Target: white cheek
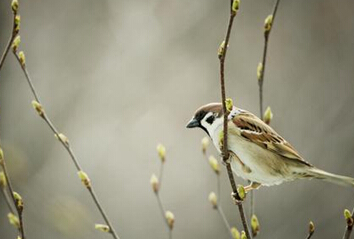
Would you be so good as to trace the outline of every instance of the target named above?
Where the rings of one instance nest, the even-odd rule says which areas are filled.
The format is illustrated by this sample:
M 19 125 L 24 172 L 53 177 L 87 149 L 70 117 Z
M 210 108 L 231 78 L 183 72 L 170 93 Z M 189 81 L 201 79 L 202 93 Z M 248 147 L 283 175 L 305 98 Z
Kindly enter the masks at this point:
M 207 122 L 206 123 L 206 119 L 212 115 L 212 113 L 207 113 L 205 117 L 202 119 L 201 124 L 209 133 L 211 132 L 210 129 L 211 125 Z
M 216 131 L 220 130 L 220 126 L 224 125 L 223 124 L 223 118 L 219 117 L 221 118 L 216 118 L 211 126 L 210 124 L 209 127 L 209 131 L 211 134 L 215 134 Z

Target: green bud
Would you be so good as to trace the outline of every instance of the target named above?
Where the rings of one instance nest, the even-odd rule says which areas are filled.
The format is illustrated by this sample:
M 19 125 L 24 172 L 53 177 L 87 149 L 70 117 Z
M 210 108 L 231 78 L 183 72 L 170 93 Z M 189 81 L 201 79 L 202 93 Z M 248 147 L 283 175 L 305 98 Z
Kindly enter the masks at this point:
M 14 25 L 15 33 L 17 34 L 19 32 L 20 28 L 20 24 L 21 20 L 20 15 L 16 15 L 14 21 Z
M 20 223 L 18 217 L 12 213 L 8 213 L 8 216 L 7 214 L 10 224 L 16 227 L 16 228 L 20 228 Z
M 209 158 L 209 163 L 211 167 L 216 174 L 219 174 L 220 173 L 220 169 L 218 161 L 215 157 L 211 155 Z
M 158 144 L 157 147 L 157 151 L 160 158 L 163 163 L 165 162 L 166 153 L 166 149 L 165 148 L 162 144 Z
M 208 137 L 203 137 L 202 142 L 201 140 L 202 146 L 202 150 L 203 154 L 205 154 L 208 146 L 209 146 L 209 141 Z
M 110 232 L 110 230 L 109 226 L 102 224 L 95 224 L 95 229 L 103 232 Z
M 154 174 L 153 173 L 150 179 L 150 183 L 154 192 L 157 193 L 159 190 L 159 181 L 156 175 Z
M 13 0 L 11 5 L 13 13 L 16 14 L 18 10 L 19 5 L 18 0 Z
M 313 222 L 311 220 L 309 223 L 309 234 L 313 234 L 315 230 L 315 226 Z
M 22 67 L 26 66 L 25 65 L 25 55 L 23 51 L 20 51 L 18 54 L 19 60 Z
M 90 187 L 91 189 L 91 183 L 89 178 L 87 174 L 83 171 L 78 171 L 77 175 L 78 173 L 78 175 L 85 187 L 89 189 Z
M 22 212 L 24 204 L 23 205 L 23 200 L 21 196 L 17 192 L 13 192 L 13 195 L 15 199 L 16 206 L 20 213 Z
M 232 111 L 233 107 L 233 100 L 229 98 L 228 97 L 225 101 L 226 107 L 227 112 L 230 113 Z
M 217 197 L 215 193 L 213 192 L 210 193 L 208 198 L 210 203 L 212 204 L 213 208 L 217 208 Z
M 235 14 L 236 14 L 239 8 L 240 0 L 234 0 L 232 4 L 232 13 Z
M 222 42 L 219 47 L 218 50 L 218 57 L 220 58 L 224 55 L 225 49 L 225 41 L 222 41 Z
M 0 148 L 0 159 L 1 165 L 4 159 L 4 154 L 2 148 Z
M 32 103 L 33 108 L 36 110 L 39 115 L 39 116 L 43 117 L 44 115 L 44 110 L 41 104 L 35 100 L 33 100 Z
M 344 212 L 344 216 L 347 222 L 347 225 L 351 227 L 352 226 L 354 225 L 354 221 L 353 216 L 349 210 L 347 209 L 345 209 Z
M 175 219 L 174 214 L 170 211 L 166 211 L 165 213 L 165 217 L 168 225 L 171 230 L 172 230 L 174 225 Z
M 344 210 L 344 215 L 345 219 L 350 219 L 352 217 L 351 212 L 347 209 Z
M 273 117 L 273 114 L 270 107 L 269 105 L 264 113 L 263 120 L 266 124 L 270 124 L 271 121 Z
M 241 200 L 244 200 L 245 196 L 246 198 L 246 193 L 245 189 L 243 185 L 238 185 L 237 191 L 239 196 Z
M 67 137 L 68 136 L 63 135 L 65 134 L 60 133 L 57 135 L 58 134 L 53 135 L 59 140 L 67 145 L 69 145 L 69 141 Z
M 240 239 L 240 234 L 238 230 L 236 229 L 238 228 L 232 227 L 231 230 L 231 232 L 233 239 Z
M 265 33 L 269 33 L 272 27 L 273 19 L 273 15 L 268 15 L 266 19 L 265 18 L 264 29 Z
M 21 39 L 19 35 L 17 35 L 13 41 L 12 46 L 12 47 L 13 52 L 16 52 L 18 48 L 21 41 Z
M 6 178 L 4 172 L 0 172 L 0 186 L 2 189 L 6 188 L 7 184 Z
M 255 236 L 259 233 L 260 229 L 259 223 L 258 219 L 256 215 L 252 215 L 251 220 L 251 227 L 253 236 Z

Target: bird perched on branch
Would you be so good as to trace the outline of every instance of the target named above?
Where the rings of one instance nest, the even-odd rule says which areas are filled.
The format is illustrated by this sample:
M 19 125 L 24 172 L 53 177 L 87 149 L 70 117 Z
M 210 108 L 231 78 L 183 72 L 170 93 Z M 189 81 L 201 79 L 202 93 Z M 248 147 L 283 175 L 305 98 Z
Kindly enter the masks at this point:
M 245 187 L 246 192 L 258 188 L 263 185 L 266 186 L 278 185 L 283 182 L 306 178 L 310 179 L 314 178 L 324 180 L 336 184 L 354 187 L 354 179 L 349 177 L 332 174 L 317 168 L 302 158 L 294 148 L 273 129 L 253 114 L 245 110 L 232 106 L 228 118 L 228 147 L 230 160 L 232 169 L 235 174 L 247 180 L 251 181 L 251 184 Z M 193 128 L 198 127 L 204 130 L 212 140 L 214 145 L 220 153 L 222 152 L 223 132 L 223 108 L 221 103 L 210 103 L 199 108 L 187 125 L 187 128 Z

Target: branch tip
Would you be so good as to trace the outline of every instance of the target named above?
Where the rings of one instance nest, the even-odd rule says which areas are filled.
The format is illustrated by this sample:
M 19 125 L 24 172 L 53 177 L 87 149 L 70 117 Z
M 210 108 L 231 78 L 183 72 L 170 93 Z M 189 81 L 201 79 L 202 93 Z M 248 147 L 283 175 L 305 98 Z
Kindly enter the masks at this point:
M 165 217 L 168 225 L 170 229 L 171 230 L 172 230 L 174 225 L 175 219 L 174 214 L 170 211 L 166 211 L 165 213 Z
M 231 230 L 231 232 L 233 239 L 240 239 L 241 236 L 239 231 L 238 231 L 236 227 L 233 227 L 229 230 Z
M 110 231 L 110 230 L 109 226 L 102 224 L 95 224 L 95 229 L 103 232 L 109 233 Z
M 165 162 L 166 156 L 166 148 L 163 146 L 165 145 L 159 144 L 157 146 L 157 151 L 160 158 L 163 163 Z
M 218 204 L 217 199 L 217 197 L 215 193 L 213 192 L 211 192 L 208 197 L 209 202 L 210 202 L 215 210 L 217 207 L 217 202 Z
M 154 174 L 153 173 L 150 179 L 150 183 L 154 192 L 157 193 L 159 190 L 159 181 L 156 175 Z

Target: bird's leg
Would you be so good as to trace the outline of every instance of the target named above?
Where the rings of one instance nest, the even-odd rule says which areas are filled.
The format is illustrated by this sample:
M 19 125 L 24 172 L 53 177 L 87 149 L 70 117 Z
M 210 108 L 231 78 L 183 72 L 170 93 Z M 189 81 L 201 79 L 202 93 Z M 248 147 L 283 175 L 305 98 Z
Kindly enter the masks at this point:
M 258 189 L 261 185 L 261 184 L 256 182 L 253 182 L 249 185 L 244 187 L 245 191 L 248 192 L 253 191 L 251 190 Z
M 244 187 L 246 193 L 247 193 L 255 189 L 258 189 L 261 185 L 261 184 L 256 182 L 252 182 L 251 184 Z M 232 192 L 231 195 L 232 200 L 234 204 L 238 205 L 238 204 L 242 203 L 243 199 L 239 199 L 239 198 L 237 194 L 237 193 Z
M 237 205 L 241 204 L 243 201 L 242 199 L 239 199 L 239 197 L 237 193 L 232 192 L 231 194 L 231 198 L 234 204 Z

